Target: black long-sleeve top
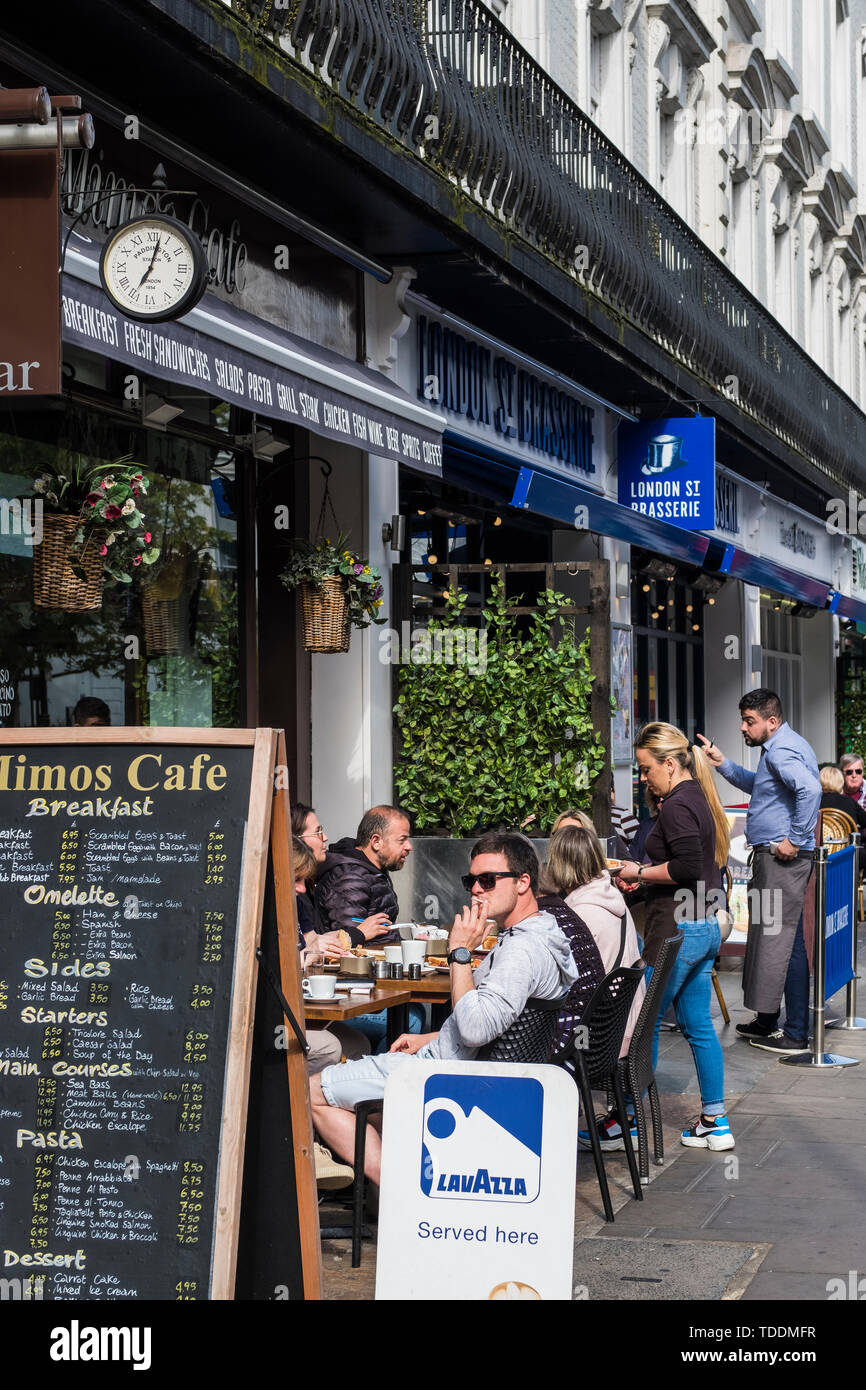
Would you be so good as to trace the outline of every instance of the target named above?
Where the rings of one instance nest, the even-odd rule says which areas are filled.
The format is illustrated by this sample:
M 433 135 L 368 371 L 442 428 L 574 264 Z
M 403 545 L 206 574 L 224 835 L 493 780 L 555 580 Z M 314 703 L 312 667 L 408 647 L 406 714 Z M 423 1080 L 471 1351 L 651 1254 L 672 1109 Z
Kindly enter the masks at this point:
M 707 800 L 698 782 L 690 777 L 676 785 L 664 798 L 652 830 L 645 841 L 645 852 L 653 865 L 667 863 L 669 873 L 674 882 L 670 884 L 646 883 L 645 958 L 650 964 L 654 964 L 662 942 L 684 921 L 700 919 L 713 914 L 710 910 L 720 904 L 712 895 L 721 890 L 721 872 L 715 861 L 716 843 L 715 827 Z M 683 889 L 692 896 L 684 900 Z

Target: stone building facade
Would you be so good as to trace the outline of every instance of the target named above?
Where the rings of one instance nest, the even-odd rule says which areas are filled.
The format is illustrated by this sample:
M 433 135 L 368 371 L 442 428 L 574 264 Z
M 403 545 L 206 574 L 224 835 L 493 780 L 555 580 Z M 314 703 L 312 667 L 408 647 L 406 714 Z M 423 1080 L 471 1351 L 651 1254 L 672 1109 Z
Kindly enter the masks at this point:
M 524 46 L 806 350 L 861 407 L 866 406 L 866 0 L 491 0 L 491 5 Z

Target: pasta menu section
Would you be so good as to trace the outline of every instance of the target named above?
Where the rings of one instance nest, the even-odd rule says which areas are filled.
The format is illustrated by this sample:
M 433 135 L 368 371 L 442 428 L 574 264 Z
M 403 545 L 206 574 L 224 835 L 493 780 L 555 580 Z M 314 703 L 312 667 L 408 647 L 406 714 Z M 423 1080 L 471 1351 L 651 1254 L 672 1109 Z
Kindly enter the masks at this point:
M 0 896 L 4 917 L 0 957 L 0 1277 L 21 1281 L 17 1296 L 50 1300 L 200 1299 L 209 1297 L 222 1113 L 242 860 L 253 758 L 252 748 L 102 743 L 5 748 L 0 757 Z

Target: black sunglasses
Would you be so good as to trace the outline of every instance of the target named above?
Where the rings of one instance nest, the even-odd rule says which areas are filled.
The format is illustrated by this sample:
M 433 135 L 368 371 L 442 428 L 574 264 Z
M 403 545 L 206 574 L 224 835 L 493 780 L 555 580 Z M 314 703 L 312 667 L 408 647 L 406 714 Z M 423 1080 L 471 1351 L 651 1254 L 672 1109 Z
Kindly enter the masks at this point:
M 863 768 L 851 768 L 846 769 L 845 776 L 859 775 L 863 775 Z
M 489 892 L 493 890 L 497 880 L 505 878 L 518 878 L 522 875 L 506 871 L 484 872 L 476 874 L 467 874 L 462 876 L 461 880 L 463 887 L 470 892 L 476 881 L 484 892 Z

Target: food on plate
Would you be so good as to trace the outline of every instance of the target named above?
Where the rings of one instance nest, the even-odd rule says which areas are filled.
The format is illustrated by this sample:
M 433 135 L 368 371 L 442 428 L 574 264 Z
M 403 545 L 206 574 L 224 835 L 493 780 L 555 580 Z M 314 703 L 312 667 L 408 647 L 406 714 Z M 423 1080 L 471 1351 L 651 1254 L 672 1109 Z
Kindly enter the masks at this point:
M 608 858 L 606 861 L 606 865 L 609 871 L 615 871 L 620 869 L 623 865 L 624 861 L 617 859 Z
M 487 951 L 494 949 L 498 943 L 499 939 L 498 935 L 489 935 L 484 937 L 481 944 L 483 949 Z

